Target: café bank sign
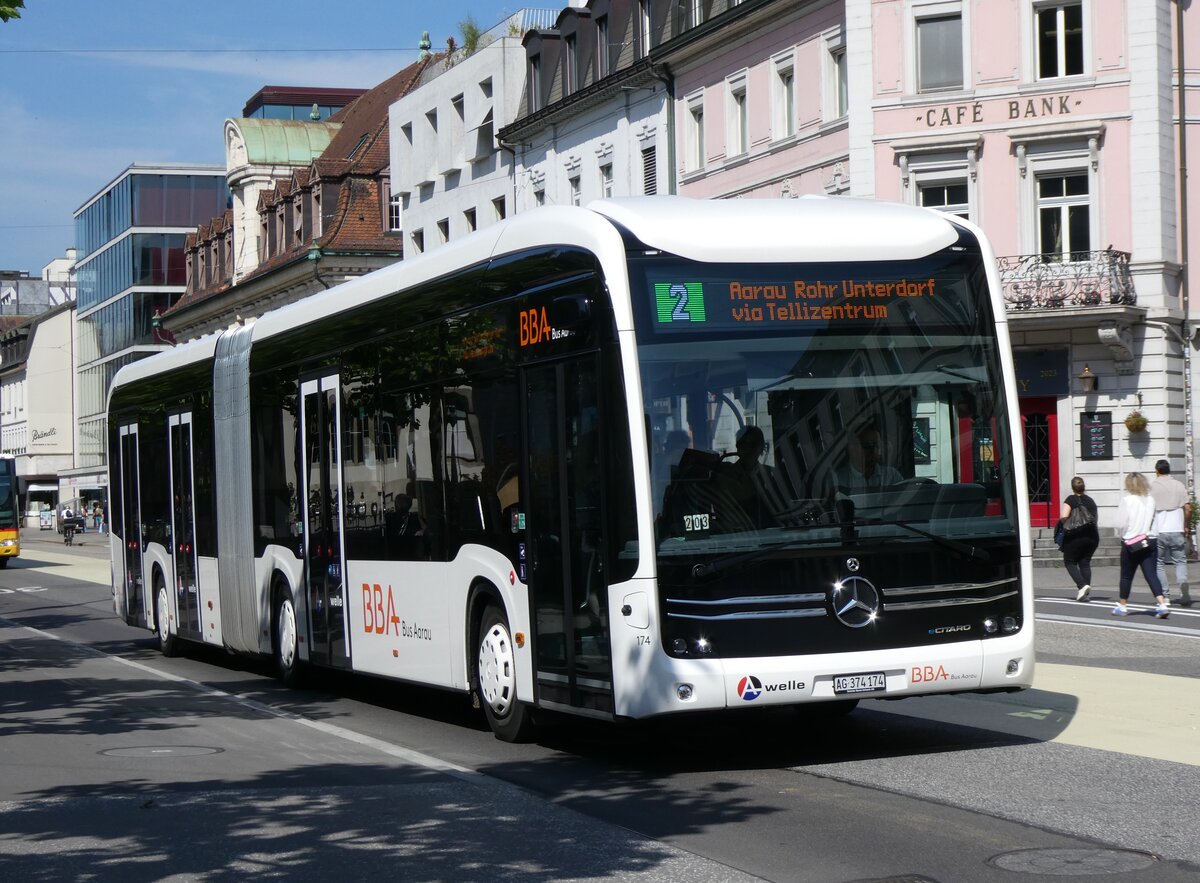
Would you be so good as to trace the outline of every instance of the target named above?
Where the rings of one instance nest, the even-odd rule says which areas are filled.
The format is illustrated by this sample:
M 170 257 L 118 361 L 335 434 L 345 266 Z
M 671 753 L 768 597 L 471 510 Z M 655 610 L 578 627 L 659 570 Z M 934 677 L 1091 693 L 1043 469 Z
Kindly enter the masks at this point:
M 915 121 L 930 129 L 944 128 L 972 124 L 995 123 L 1070 117 L 1082 104 L 1082 100 L 1067 93 L 1033 97 L 935 106 L 922 111 Z

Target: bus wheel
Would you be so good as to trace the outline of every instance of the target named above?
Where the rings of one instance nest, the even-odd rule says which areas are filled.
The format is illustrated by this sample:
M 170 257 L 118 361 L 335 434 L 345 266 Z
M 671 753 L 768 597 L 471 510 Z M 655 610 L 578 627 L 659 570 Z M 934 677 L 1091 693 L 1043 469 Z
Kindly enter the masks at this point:
M 516 678 L 515 653 L 507 620 L 502 609 L 490 604 L 485 610 L 481 621 L 478 642 L 477 690 L 489 725 L 497 738 L 507 742 L 529 742 L 535 733 L 531 707 L 516 700 Z
M 302 679 L 301 664 L 298 651 L 298 628 L 292 596 L 286 590 L 279 593 L 276 609 L 275 622 L 276 623 L 274 649 L 276 670 L 280 679 L 286 686 L 293 687 L 298 685 Z
M 177 635 L 171 634 L 169 624 L 169 597 L 167 587 L 161 577 L 156 577 L 156 594 L 155 617 L 161 652 L 164 656 L 171 657 L 178 655 L 179 649 L 179 641 Z

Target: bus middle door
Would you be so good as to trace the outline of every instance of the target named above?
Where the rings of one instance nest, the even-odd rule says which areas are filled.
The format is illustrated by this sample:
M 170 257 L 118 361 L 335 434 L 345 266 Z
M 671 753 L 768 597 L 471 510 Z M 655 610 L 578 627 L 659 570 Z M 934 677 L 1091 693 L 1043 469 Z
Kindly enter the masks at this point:
M 195 543 L 195 515 L 193 490 L 192 412 L 187 412 L 169 417 L 169 461 L 172 497 L 172 524 L 171 537 L 178 627 L 180 634 L 199 638 L 202 630 L 197 576 L 198 570 Z
M 524 383 L 527 507 L 526 552 L 532 609 L 538 702 L 611 715 L 613 707 L 611 654 L 604 557 L 602 492 L 603 488 L 598 354 L 524 369 Z
M 339 428 L 341 424 L 340 378 L 336 373 L 301 383 L 301 416 L 304 481 L 304 557 L 307 593 L 304 603 L 308 616 L 311 661 L 344 668 L 348 663 L 345 593 L 344 585 L 342 455 Z

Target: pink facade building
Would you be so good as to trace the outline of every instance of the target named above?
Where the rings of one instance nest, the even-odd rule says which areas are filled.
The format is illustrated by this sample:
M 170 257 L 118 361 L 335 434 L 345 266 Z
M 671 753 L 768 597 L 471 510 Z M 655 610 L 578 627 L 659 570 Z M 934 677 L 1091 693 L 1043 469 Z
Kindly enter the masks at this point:
M 739 4 L 688 3 L 691 27 L 651 51 L 651 60 L 669 71 L 673 85 L 674 170 L 679 194 L 705 198 L 753 198 L 812 194 L 875 198 L 922 205 L 964 216 L 986 230 L 999 256 L 1018 375 L 1034 525 L 1053 524 L 1072 475 L 1084 476 L 1091 494 L 1111 517 L 1127 471 L 1151 474 L 1161 456 L 1193 487 L 1193 328 L 1185 269 L 1194 234 L 1186 231 L 1187 195 L 1179 186 L 1200 136 L 1181 137 L 1178 107 L 1200 107 L 1189 52 L 1200 58 L 1200 19 L 1184 4 L 1114 0 L 849 0 L 833 2 L 746 2 Z M 1127 429 L 1124 417 L 1136 409 L 1149 419 L 1144 432 Z M 703 35 L 706 14 L 722 18 L 720 38 Z M 1180 90 L 1179 57 L 1188 76 Z

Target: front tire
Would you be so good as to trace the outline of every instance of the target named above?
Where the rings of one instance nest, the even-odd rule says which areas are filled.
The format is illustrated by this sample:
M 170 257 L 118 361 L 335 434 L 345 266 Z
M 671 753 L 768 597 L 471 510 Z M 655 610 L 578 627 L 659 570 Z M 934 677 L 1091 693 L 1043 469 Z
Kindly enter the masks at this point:
M 292 687 L 298 686 L 302 680 L 302 670 L 298 647 L 298 625 L 292 596 L 285 590 L 280 593 L 276 606 L 274 651 L 277 675 L 285 686 Z
M 179 641 L 178 636 L 170 632 L 169 601 L 169 595 L 165 583 L 160 579 L 157 584 L 155 611 L 156 629 L 159 639 L 161 653 L 167 657 L 177 656 L 179 652 Z
M 480 624 L 477 659 L 477 692 L 490 728 L 498 739 L 508 742 L 526 742 L 534 738 L 535 730 L 532 710 L 528 705 L 517 700 L 515 652 L 506 616 L 501 608 L 493 604 L 486 607 Z

